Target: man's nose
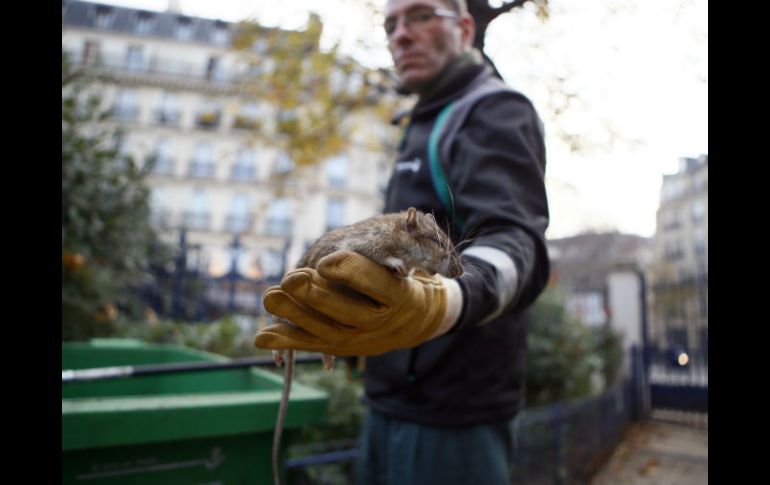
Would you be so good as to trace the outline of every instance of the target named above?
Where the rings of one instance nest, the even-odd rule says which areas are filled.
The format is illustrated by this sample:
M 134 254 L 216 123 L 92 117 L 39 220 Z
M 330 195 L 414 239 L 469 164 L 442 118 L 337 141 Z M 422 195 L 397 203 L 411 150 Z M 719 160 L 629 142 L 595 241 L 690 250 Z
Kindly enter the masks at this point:
M 398 43 L 402 42 L 406 39 L 412 39 L 412 32 L 407 26 L 404 16 L 399 16 L 396 20 L 395 30 L 391 34 L 388 39 L 389 43 Z

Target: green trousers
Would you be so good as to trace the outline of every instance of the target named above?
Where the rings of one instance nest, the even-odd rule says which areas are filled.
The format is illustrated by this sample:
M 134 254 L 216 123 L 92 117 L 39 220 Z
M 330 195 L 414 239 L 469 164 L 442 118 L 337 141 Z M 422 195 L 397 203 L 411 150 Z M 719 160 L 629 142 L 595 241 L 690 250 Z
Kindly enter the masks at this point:
M 453 429 L 428 427 L 392 418 L 370 409 L 365 418 L 362 430 L 359 457 L 356 467 L 357 485 L 507 485 L 511 483 L 511 471 L 515 449 L 515 429 L 512 421 L 497 424 Z

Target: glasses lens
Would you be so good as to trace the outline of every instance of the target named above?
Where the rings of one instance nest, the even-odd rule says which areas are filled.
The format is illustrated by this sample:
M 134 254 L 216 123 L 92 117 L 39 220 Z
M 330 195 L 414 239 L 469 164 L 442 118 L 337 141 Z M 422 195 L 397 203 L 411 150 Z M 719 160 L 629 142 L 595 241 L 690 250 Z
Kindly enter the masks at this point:
M 421 8 L 404 14 L 404 23 L 406 28 L 419 28 L 431 21 L 435 17 L 439 16 L 439 12 L 430 8 Z M 399 17 L 388 17 L 385 21 L 383 26 L 386 34 L 389 37 L 393 35 L 397 27 Z

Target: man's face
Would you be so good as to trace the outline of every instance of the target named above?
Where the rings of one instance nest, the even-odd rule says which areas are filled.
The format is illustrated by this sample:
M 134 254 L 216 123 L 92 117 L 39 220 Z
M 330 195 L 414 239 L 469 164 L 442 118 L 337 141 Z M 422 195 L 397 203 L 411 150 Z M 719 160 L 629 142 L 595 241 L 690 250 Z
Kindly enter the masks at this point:
M 388 46 L 401 81 L 404 86 L 418 93 L 423 92 L 453 57 L 464 50 L 470 43 L 473 33 L 473 22 L 469 15 L 461 15 L 455 11 L 456 17 L 451 17 L 452 9 L 440 0 L 388 0 L 385 10 L 386 23 L 392 30 L 388 37 Z M 434 9 L 445 16 L 433 16 Z M 409 18 L 413 19 L 412 23 L 405 20 Z

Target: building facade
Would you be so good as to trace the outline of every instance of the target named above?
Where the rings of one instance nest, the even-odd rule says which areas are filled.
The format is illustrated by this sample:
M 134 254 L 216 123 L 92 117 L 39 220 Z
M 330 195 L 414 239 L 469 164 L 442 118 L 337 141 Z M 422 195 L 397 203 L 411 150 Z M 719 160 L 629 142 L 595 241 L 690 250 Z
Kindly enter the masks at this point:
M 154 222 L 167 242 L 177 246 L 183 229 L 189 254 L 186 264 L 214 279 L 226 277 L 235 268 L 243 281 L 274 281 L 323 231 L 374 215 L 381 210 L 382 194 L 390 168 L 389 146 L 394 146 L 397 134 L 383 119 L 365 111 L 346 121 L 350 126 L 350 143 L 337 155 L 320 161 L 314 166 L 296 169 L 289 155 L 254 134 L 254 130 L 276 122 L 276 109 L 256 94 L 244 95 L 237 82 L 248 74 L 248 68 L 232 45 L 235 25 L 227 22 L 186 16 L 174 11 L 154 12 L 86 2 L 62 0 L 62 48 L 74 64 L 91 66 L 104 80 L 98 89 L 111 116 L 110 122 L 124 129 L 120 150 L 141 164 L 153 162 L 149 178 Z M 254 286 L 245 285 L 238 293 L 236 304 L 244 310 L 258 309 L 259 299 Z M 219 302 L 234 295 L 220 286 L 211 286 L 208 297 Z M 290 171 L 289 182 L 278 187 L 275 182 Z
M 650 306 L 651 310 L 650 340 L 661 347 L 677 345 L 693 349 L 707 349 L 708 345 L 708 155 L 702 155 L 696 158 L 681 158 L 678 172 L 663 177 L 654 248 L 654 262 L 651 274 Z

